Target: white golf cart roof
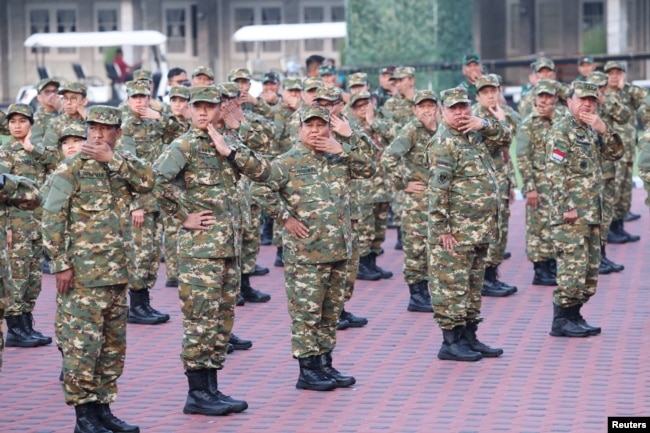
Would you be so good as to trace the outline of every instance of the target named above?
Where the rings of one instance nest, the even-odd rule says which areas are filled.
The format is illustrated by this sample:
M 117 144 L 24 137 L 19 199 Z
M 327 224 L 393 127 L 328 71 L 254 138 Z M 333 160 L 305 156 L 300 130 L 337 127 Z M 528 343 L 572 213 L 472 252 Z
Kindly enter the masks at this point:
M 24 43 L 24 47 L 105 47 L 126 45 L 131 46 L 148 46 L 161 45 L 165 43 L 167 39 L 165 35 L 157 31 L 145 30 L 140 31 L 120 31 L 98 32 L 81 32 L 59 33 L 36 33 L 27 38 Z
M 346 22 L 330 22 L 328 23 L 289 24 L 269 25 L 254 25 L 241 27 L 233 34 L 232 39 L 235 42 L 270 41 L 279 40 L 323 39 L 328 38 L 344 38 L 347 34 Z

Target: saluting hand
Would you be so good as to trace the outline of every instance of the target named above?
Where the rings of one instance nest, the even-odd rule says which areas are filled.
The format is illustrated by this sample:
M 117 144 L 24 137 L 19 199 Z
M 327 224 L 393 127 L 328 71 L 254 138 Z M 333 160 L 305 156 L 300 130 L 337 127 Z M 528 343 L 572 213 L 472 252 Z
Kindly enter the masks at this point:
M 212 141 L 211 145 L 217 150 L 217 152 L 223 156 L 227 156 L 231 153 L 231 148 L 227 145 L 223 136 L 216 129 L 213 124 L 208 124 L 208 133 Z
M 291 216 L 290 216 L 284 224 L 284 228 L 286 229 L 298 239 L 306 239 L 309 235 L 309 229 L 297 219 Z
M 348 137 L 352 135 L 353 131 L 347 119 L 344 119 L 334 115 L 331 115 L 330 120 L 331 126 L 333 131 L 340 135 L 344 137 Z

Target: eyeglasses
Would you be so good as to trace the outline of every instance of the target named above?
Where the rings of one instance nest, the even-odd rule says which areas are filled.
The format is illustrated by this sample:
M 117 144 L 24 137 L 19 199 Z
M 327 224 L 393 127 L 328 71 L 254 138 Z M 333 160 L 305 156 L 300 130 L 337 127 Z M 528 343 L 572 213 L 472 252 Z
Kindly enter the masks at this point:
M 58 90 L 54 89 L 56 90 L 44 90 L 40 92 L 44 94 L 47 95 L 57 94 Z
M 67 102 L 74 103 L 79 102 L 81 99 L 77 97 L 63 97 L 63 102 Z

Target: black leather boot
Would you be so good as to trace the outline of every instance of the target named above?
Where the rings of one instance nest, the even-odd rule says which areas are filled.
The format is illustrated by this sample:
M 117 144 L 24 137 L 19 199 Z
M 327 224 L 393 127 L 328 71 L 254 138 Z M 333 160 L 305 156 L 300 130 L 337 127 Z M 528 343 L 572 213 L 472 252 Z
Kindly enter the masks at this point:
M 283 247 L 279 246 L 281 247 L 277 247 L 276 258 L 275 256 L 274 266 L 279 267 L 284 267 L 283 256 L 282 258 L 283 252 Z
M 599 265 L 598 273 L 601 275 L 606 274 L 613 272 L 612 268 L 604 261 L 602 257 L 602 252 L 601 255 L 601 259 Z
M 27 312 L 29 313 L 24 313 L 20 316 L 23 321 L 23 328 L 39 341 L 39 345 L 47 345 L 52 343 L 52 337 L 46 336 L 40 332 L 34 329 L 33 326 L 35 323 L 32 312 Z
M 551 336 L 562 337 L 586 337 L 590 335 L 588 331 L 572 320 L 573 313 L 572 311 L 572 307 L 562 308 L 554 304 L 553 305 L 553 312 L 554 312 L 551 332 L 549 333 Z
M 557 279 L 557 260 L 554 258 L 550 258 L 552 259 L 547 259 L 545 262 L 548 272 L 553 278 Z
M 618 221 L 611 221 L 609 229 L 607 233 L 607 243 L 614 244 L 622 244 L 627 242 L 627 236 L 626 236 L 619 232 L 618 225 Z
M 395 245 L 394 249 L 399 250 L 403 250 L 402 235 L 400 226 L 396 226 L 397 234 L 397 241 Z
M 241 274 L 241 283 L 240 287 L 242 296 L 246 301 L 254 303 L 262 303 L 267 302 L 271 299 L 270 295 L 262 292 L 253 288 L 250 283 L 250 274 Z
M 233 345 L 229 342 L 226 347 L 226 353 L 229 354 L 233 353 L 235 350 Z
M 264 217 L 262 220 L 262 227 L 261 234 L 260 245 L 271 245 L 273 237 L 273 219 L 269 217 Z
M 39 346 L 41 345 L 40 340 L 36 337 L 24 327 L 24 321 L 22 315 L 15 316 L 6 316 L 7 326 L 7 334 L 5 343 L 6 347 L 20 347 L 27 348 Z
M 348 387 L 356 383 L 356 379 L 352 376 L 343 374 L 333 367 L 332 362 L 332 356 L 331 352 L 320 355 L 320 359 L 322 368 L 326 375 L 335 380 L 336 384 L 336 387 L 341 388 Z
M 253 271 L 250 275 L 253 276 L 262 276 L 267 274 L 270 272 L 269 268 L 264 267 L 256 264 Z
M 369 321 L 365 318 L 356 316 L 353 314 L 347 311 L 343 308 L 340 315 L 340 319 L 347 321 L 349 323 L 349 327 L 358 328 L 365 326 Z
M 504 289 L 501 285 L 497 280 L 496 272 L 496 268 L 491 266 L 485 267 L 485 273 L 483 285 L 481 291 L 482 296 L 493 297 L 503 297 L 511 295 L 514 292 Z
M 490 347 L 483 343 L 479 341 L 476 335 L 478 324 L 477 322 L 468 322 L 465 327 L 461 336 L 461 340 L 465 340 L 470 349 L 475 352 L 479 352 L 483 357 L 497 357 L 503 354 L 503 350 L 499 348 L 494 348 Z
M 603 261 L 611 268 L 612 272 L 619 272 L 625 269 L 624 265 L 618 264 L 609 259 L 606 255 L 606 246 L 602 244 L 601 249 L 601 262 L 604 262 Z
M 322 368 L 320 357 L 316 356 L 311 356 L 304 358 L 298 358 L 300 370 L 300 372 L 298 380 L 296 384 L 296 389 L 301 389 L 321 391 L 327 391 L 335 389 L 338 386 L 336 380 L 327 375 Z
M 218 388 L 217 369 L 215 368 L 213 369 L 208 369 L 207 377 L 208 381 L 209 391 L 219 399 L 223 401 L 232 405 L 232 413 L 238 413 L 244 411 L 249 407 L 247 401 L 235 399 L 222 393 Z
M 75 406 L 76 422 L 74 430 L 74 433 L 112 433 L 112 431 L 105 428 L 100 422 L 96 413 L 95 403 L 87 403 Z
M 461 343 L 461 337 L 464 327 L 458 326 L 450 330 L 442 330 L 443 336 L 443 342 L 437 356 L 442 360 L 465 361 L 478 361 L 484 356 L 479 352 L 470 349 L 469 346 Z
M 629 222 L 637 220 L 641 218 L 641 215 L 630 212 L 629 211 L 623 219 L 624 222 Z
M 189 414 L 198 414 L 216 416 L 227 415 L 233 411 L 233 405 L 220 399 L 210 392 L 210 386 L 208 376 L 209 373 L 207 369 L 191 370 L 185 372 L 188 379 L 189 390 L 184 408 L 182 413 Z
M 532 284 L 535 285 L 553 286 L 557 285 L 556 278 L 551 275 L 547 267 L 547 262 L 534 262 L 534 276 Z
M 252 341 L 240 338 L 233 333 L 231 333 L 229 343 L 232 344 L 235 350 L 247 350 L 251 348 L 253 344 Z
M 356 278 L 357 280 L 372 281 L 376 281 L 382 278 L 380 273 L 370 268 L 370 264 L 369 255 L 360 258 Z
M 381 279 L 387 279 L 392 277 L 393 276 L 393 272 L 387 271 L 378 266 L 377 266 L 376 262 L 377 254 L 373 252 L 372 252 L 366 257 L 368 257 L 368 261 L 370 269 L 380 274 Z
M 509 284 L 499 280 L 498 277 L 499 277 L 498 266 L 494 266 L 494 279 L 495 283 L 499 285 L 510 294 L 516 293 L 518 289 L 517 288 L 516 286 Z
M 420 282 L 408 285 L 410 293 L 409 303 L 406 311 L 417 312 L 425 312 L 432 313 L 433 309 L 431 302 L 430 296 L 428 293 L 428 284 L 426 280 Z M 426 289 L 426 293 L 424 292 L 423 287 Z
M 345 319 L 341 318 L 340 317 L 337 323 L 337 330 L 344 330 L 349 328 L 350 327 L 350 323 Z
M 627 232 L 624 227 L 624 223 L 622 219 L 618 220 L 619 232 L 621 234 L 627 237 L 627 242 L 636 242 L 640 240 L 640 236 L 636 235 L 633 235 Z
M 167 319 L 161 315 L 155 314 L 149 303 L 149 293 L 148 289 L 142 289 L 140 290 L 129 290 L 130 304 L 128 319 L 128 323 L 139 324 L 146 324 L 150 325 L 162 323 L 170 319 L 167 314 Z
M 572 320 L 589 333 L 589 335 L 597 335 L 601 333 L 601 328 L 589 325 L 581 314 L 580 310 L 584 304 L 578 304 L 575 306 L 569 308 L 571 308 L 570 312 Z
M 111 411 L 109 404 L 103 404 L 97 403 L 95 407 L 96 409 L 96 415 L 103 427 L 115 433 L 139 433 L 140 431 L 139 427 L 135 425 L 131 425 L 116 417 Z
M 240 292 L 237 296 L 236 306 L 244 306 L 245 304 L 245 300 L 241 294 Z

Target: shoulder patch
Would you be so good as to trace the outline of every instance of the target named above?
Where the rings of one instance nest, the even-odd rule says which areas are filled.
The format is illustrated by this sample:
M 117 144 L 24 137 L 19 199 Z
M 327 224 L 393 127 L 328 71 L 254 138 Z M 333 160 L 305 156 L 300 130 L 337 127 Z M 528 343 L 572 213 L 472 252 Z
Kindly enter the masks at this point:
M 551 154 L 551 159 L 552 159 L 558 162 L 563 162 L 566 154 L 564 151 L 558 148 L 554 148 Z
M 432 179 L 433 183 L 433 187 L 438 188 L 447 188 L 450 184 L 452 179 L 452 175 L 451 171 L 445 168 L 438 168 L 434 170 Z
M 44 210 L 54 213 L 60 212 L 64 204 L 70 196 L 74 188 L 72 183 L 71 183 L 66 179 L 60 176 L 55 175 L 55 176 L 50 189 L 43 206 Z

